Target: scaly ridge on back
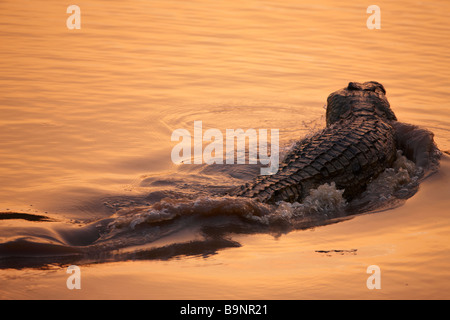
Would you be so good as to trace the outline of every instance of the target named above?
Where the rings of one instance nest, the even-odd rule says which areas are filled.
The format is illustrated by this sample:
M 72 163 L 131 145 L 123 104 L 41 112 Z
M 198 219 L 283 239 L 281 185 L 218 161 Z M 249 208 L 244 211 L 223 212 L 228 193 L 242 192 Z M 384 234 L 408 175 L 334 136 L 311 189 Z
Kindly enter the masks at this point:
M 362 192 L 369 181 L 377 176 L 394 162 L 396 155 L 395 131 L 391 124 L 396 118 L 390 107 L 385 95 L 385 89 L 381 84 L 373 81 L 364 83 L 349 82 L 348 87 L 335 92 L 328 97 L 327 114 L 327 125 L 325 129 L 318 133 L 297 143 L 281 162 L 278 172 L 274 175 L 257 177 L 251 182 L 232 191 L 231 195 L 255 198 L 260 201 L 272 203 L 277 201 L 300 202 L 309 194 L 309 190 L 316 188 L 325 183 L 335 182 L 337 188 L 345 190 L 343 194 L 345 198 L 350 199 Z

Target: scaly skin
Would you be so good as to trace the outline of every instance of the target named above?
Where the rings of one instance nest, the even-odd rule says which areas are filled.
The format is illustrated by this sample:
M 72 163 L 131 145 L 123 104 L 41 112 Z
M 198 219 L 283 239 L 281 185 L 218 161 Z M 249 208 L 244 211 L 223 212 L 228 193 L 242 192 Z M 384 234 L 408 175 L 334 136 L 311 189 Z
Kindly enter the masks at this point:
M 323 131 L 301 141 L 294 147 L 281 163 L 278 172 L 273 175 L 257 177 L 254 181 L 232 191 L 230 195 L 254 198 L 262 202 L 271 203 L 279 201 L 300 202 L 309 194 L 309 190 L 314 189 L 325 183 L 335 182 L 337 189 L 345 189 L 343 195 L 348 201 L 363 191 L 370 180 L 376 177 L 384 170 L 392 165 L 396 157 L 396 139 L 394 125 L 397 119 L 391 109 L 385 95 L 385 89 L 381 84 L 372 81 L 363 83 L 350 82 L 347 87 L 331 94 L 327 101 L 327 126 Z

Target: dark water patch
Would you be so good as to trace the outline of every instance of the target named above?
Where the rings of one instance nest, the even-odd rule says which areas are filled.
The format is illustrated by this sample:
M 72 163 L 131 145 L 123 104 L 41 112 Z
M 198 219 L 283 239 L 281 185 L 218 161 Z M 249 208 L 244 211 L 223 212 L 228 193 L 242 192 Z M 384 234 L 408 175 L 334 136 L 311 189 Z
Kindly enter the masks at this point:
M 340 255 L 357 255 L 357 249 L 334 249 L 330 250 L 315 250 L 316 253 L 323 254 L 327 256 Z
M 241 244 L 230 239 L 220 238 L 216 238 L 214 239 L 191 241 L 184 243 L 180 243 L 170 244 L 162 247 L 132 252 L 124 254 L 111 255 L 114 257 L 114 261 L 135 260 L 168 260 L 176 258 L 194 256 L 199 256 L 205 258 L 209 257 L 218 253 L 219 250 L 229 248 L 236 248 L 241 247 Z
M 46 216 L 34 214 L 15 212 L 0 212 L 0 220 L 21 219 L 21 220 L 32 221 L 54 221 L 53 219 Z

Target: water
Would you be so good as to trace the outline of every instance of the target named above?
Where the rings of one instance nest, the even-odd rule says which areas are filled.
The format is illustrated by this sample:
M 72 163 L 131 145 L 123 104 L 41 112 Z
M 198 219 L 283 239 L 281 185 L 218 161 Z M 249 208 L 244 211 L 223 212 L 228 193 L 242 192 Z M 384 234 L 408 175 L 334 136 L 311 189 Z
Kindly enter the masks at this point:
M 300 138 L 324 126 L 326 96 L 351 81 L 377 80 L 385 86 L 388 98 L 399 121 L 423 126 L 434 132 L 439 149 L 450 150 L 448 99 L 449 75 L 448 20 L 449 4 L 443 1 L 381 3 L 382 29 L 367 30 L 365 6 L 333 1 L 305 2 L 246 1 L 240 4 L 223 1 L 130 1 L 124 2 L 78 1 L 82 14 L 82 30 L 71 31 L 66 28 L 66 6 L 55 1 L 45 2 L 2 1 L 0 5 L 1 58 L 0 97 L 0 212 L 27 213 L 26 219 L 1 220 L 1 244 L 16 241 L 10 250 L 28 258 L 37 252 L 46 258 L 15 261 L 0 272 L 2 298 L 72 297 L 65 285 L 65 263 L 83 264 L 83 297 L 92 297 L 108 288 L 105 297 L 195 298 L 416 297 L 449 298 L 450 284 L 448 245 L 448 157 L 444 154 L 439 172 L 416 185 L 413 172 L 393 171 L 375 188 L 386 207 L 349 217 L 338 210 L 320 210 L 325 219 L 310 218 L 306 211 L 314 210 L 313 199 L 307 209 L 286 204 L 275 208 L 223 199 L 211 204 L 211 193 L 242 183 L 260 171 L 254 166 L 218 166 L 196 165 L 177 166 L 170 161 L 172 131 L 180 127 L 193 131 L 193 121 L 202 120 L 204 129 L 251 128 L 280 128 L 280 146 L 284 151 Z M 366 267 L 377 263 L 383 272 L 383 289 L 375 293 L 365 288 Z M 156 217 L 147 211 L 167 195 L 171 199 L 166 205 L 169 215 Z M 341 208 L 339 192 L 331 187 L 317 194 L 315 199 L 336 199 L 331 208 Z M 378 186 L 395 186 L 400 193 L 388 200 L 393 190 L 382 191 Z M 49 217 L 50 221 L 29 221 L 34 215 Z M 207 215 L 211 208 L 223 208 L 219 215 Z M 190 200 L 200 197 L 201 213 Z M 266 221 L 267 214 L 282 220 Z

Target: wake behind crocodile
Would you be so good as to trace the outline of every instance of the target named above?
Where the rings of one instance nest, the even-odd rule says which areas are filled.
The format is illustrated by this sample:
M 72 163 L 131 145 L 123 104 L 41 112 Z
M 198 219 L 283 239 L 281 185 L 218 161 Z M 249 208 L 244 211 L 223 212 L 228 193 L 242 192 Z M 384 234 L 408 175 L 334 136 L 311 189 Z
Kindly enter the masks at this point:
M 272 176 L 258 176 L 258 165 L 180 165 L 176 171 L 165 176 L 145 177 L 140 183 L 153 191 L 142 196 L 117 196 L 105 200 L 104 205 L 112 211 L 109 217 L 90 222 L 72 223 L 51 218 L 10 212 L 0 214 L 0 219 L 26 220 L 29 225 L 18 224 L 14 233 L 14 223 L 4 233 L 3 241 L 0 245 L 0 267 L 42 266 L 53 263 L 85 263 L 115 261 L 134 259 L 166 259 L 183 256 L 216 254 L 220 249 L 241 246 L 234 235 L 264 233 L 278 237 L 289 232 L 339 222 L 359 214 L 389 209 L 400 205 L 417 191 L 421 181 L 438 169 L 440 153 L 434 143 L 432 133 L 418 127 L 398 122 L 385 97 L 385 88 L 377 82 L 351 83 L 347 87 L 330 95 L 327 112 L 327 128 L 315 132 L 285 148 L 279 172 Z
M 172 188 L 175 184 L 165 187 L 158 186 L 158 190 L 141 197 L 115 197 L 105 200 L 104 205 L 110 207 L 114 212 L 110 217 L 83 224 L 49 219 L 39 219 L 30 223 L 29 232 L 24 232 L 27 236 L 15 236 L 0 244 L 0 267 L 42 267 L 48 264 L 76 264 L 143 259 L 167 259 L 183 256 L 208 256 L 226 248 L 239 247 L 240 243 L 235 240 L 235 235 L 265 233 L 278 237 L 289 232 L 316 227 L 349 219 L 359 214 L 366 214 L 399 206 L 417 191 L 420 181 L 425 178 L 423 170 L 405 157 L 399 149 L 394 165 L 369 183 L 366 190 L 358 197 L 348 202 L 343 196 L 344 190 L 338 189 L 334 183 L 325 183 L 310 191 L 308 196 L 301 202 L 290 202 L 280 201 L 274 204 L 263 203 L 251 198 L 215 195 L 218 191 L 205 185 L 197 184 L 193 187 L 185 186 L 183 193 L 178 187 Z M 200 171 L 208 170 L 209 175 L 215 169 L 208 166 L 201 166 Z M 22 217 L 14 217 L 9 213 L 11 219 L 34 220 Z M 229 166 L 225 169 L 233 172 L 235 167 Z M 214 175 L 225 174 L 222 167 L 220 173 L 216 171 Z M 36 230 L 36 224 L 42 227 L 43 231 Z M 6 219 L 8 215 L 2 214 L 0 219 Z
M 250 224 L 257 229 L 257 227 L 280 232 L 316 225 L 334 219 L 377 210 L 383 210 L 397 206 L 416 192 L 424 170 L 408 160 L 399 149 L 393 167 L 387 169 L 375 179 L 369 183 L 365 192 L 359 197 L 349 202 L 343 197 L 344 190 L 337 189 L 335 183 L 324 183 L 317 188 L 309 191 L 309 195 L 301 202 L 286 202 L 281 200 L 274 204 L 263 203 L 251 198 L 228 196 L 202 195 L 194 198 L 188 194 L 180 198 L 180 193 L 166 192 L 163 199 L 152 204 L 147 204 L 143 206 L 121 207 L 120 201 L 111 206 L 120 207 L 106 227 L 103 237 L 105 239 L 125 231 L 135 230 L 143 226 L 159 225 L 179 219 L 193 218 L 204 219 L 215 217 L 234 217 Z M 152 198 L 151 194 L 145 199 Z M 222 229 L 226 230 L 221 222 Z M 232 226 L 229 231 L 234 231 Z

